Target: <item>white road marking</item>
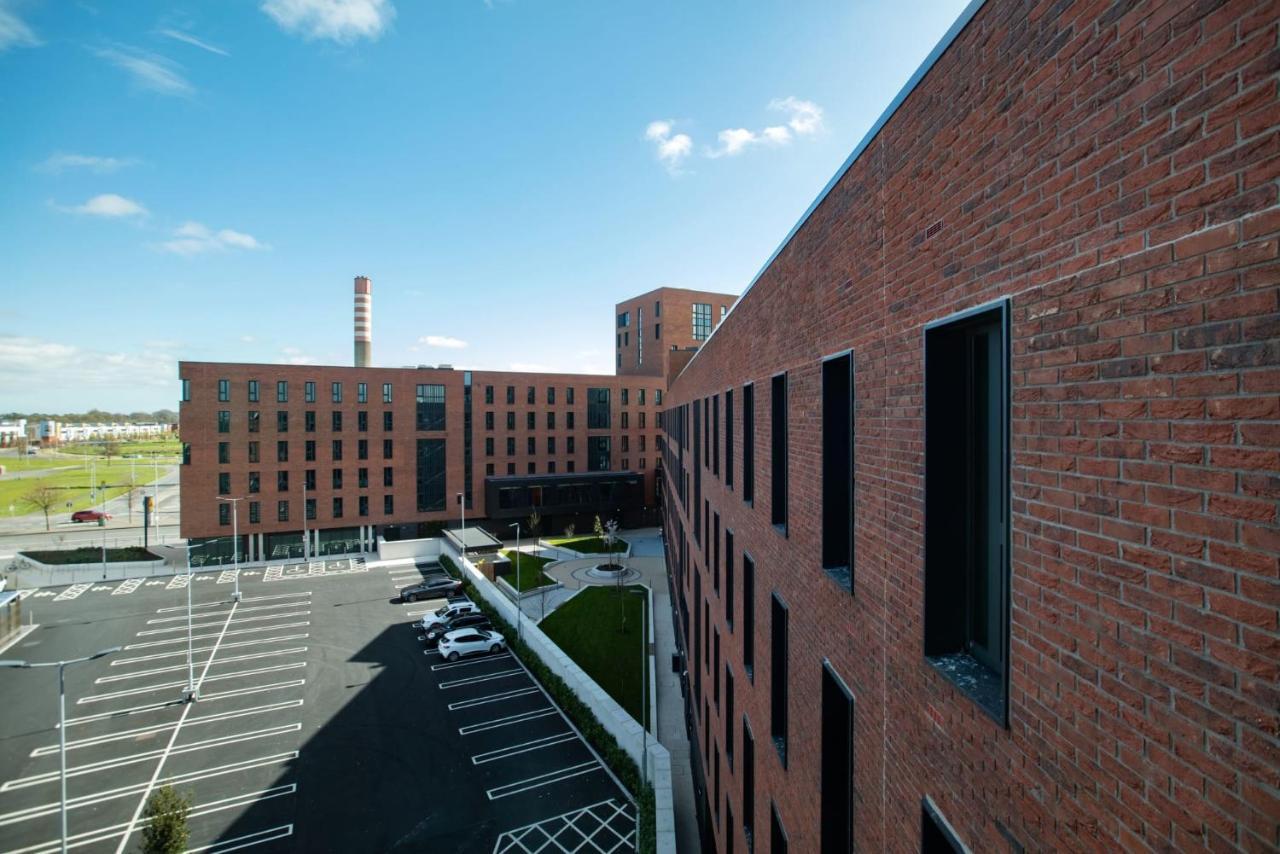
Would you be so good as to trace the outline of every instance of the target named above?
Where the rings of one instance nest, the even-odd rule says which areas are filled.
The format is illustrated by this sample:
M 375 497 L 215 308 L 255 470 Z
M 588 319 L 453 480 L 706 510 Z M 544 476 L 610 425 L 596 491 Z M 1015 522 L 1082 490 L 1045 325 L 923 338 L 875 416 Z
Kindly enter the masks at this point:
M 106 694 L 88 695 L 77 700 L 77 704 L 96 702 L 127 696 L 149 693 L 161 690 L 179 689 L 187 687 L 187 680 L 165 683 L 133 689 L 126 689 Z M 299 662 L 212 676 L 202 677 L 197 684 L 237 678 L 271 672 L 276 672 L 306 667 L 306 662 Z
M 98 585 L 91 588 L 92 591 L 96 592 L 109 591 L 113 589 L 110 585 Z
M 487 790 L 486 794 L 489 800 L 495 800 L 573 778 L 584 774 L 591 773 L 601 767 L 594 759 L 589 761 L 508 784 Z
M 146 586 L 160 586 L 166 583 L 162 581 L 151 580 L 145 582 Z
M 180 699 L 157 703 L 153 703 L 119 710 L 69 718 L 65 721 L 68 727 L 92 723 L 99 721 L 123 717 L 130 717 L 156 711 L 160 711 L 181 703 Z M 201 694 L 200 703 L 205 704 L 222 699 L 301 687 L 305 685 L 306 679 L 296 679 L 250 688 L 238 689 L 222 692 Z
M 524 671 L 517 668 L 486 675 L 470 677 L 440 682 L 438 686 L 441 690 L 462 686 L 466 686 L 499 679 L 506 678 L 516 675 L 523 675 Z
M 259 645 L 283 641 L 305 639 L 309 637 L 309 633 L 299 633 L 268 638 L 239 641 L 223 644 L 222 648 L 227 649 Z M 172 651 L 112 660 L 110 666 L 120 666 L 178 656 L 184 656 L 188 653 L 186 649 Z M 210 652 L 214 647 L 197 647 L 193 649 L 193 653 Z
M 458 710 L 519 697 L 539 693 L 539 689 L 535 687 L 509 691 L 470 700 L 454 702 L 447 706 L 450 711 Z
M 168 672 L 187 670 L 187 664 L 182 664 L 128 673 L 123 673 L 96 678 L 93 684 L 107 684 L 135 678 L 150 676 Z M 225 657 L 215 663 L 220 665 L 264 658 L 303 653 L 307 651 L 308 647 L 303 646 L 265 652 L 244 654 L 239 656 Z M 196 661 L 197 665 L 205 663 Z
M 504 653 L 499 655 L 469 659 L 460 661 L 441 664 L 436 664 L 431 666 L 432 671 L 440 671 L 477 664 L 490 663 L 511 658 L 510 653 Z
M 571 741 L 577 741 L 577 735 L 569 731 L 503 748 L 478 754 L 472 756 L 472 764 L 479 765 L 498 760 Z
M 211 845 L 188 849 L 186 854 L 198 854 L 198 852 L 211 852 L 211 854 L 224 854 L 259 844 L 289 837 L 293 832 L 294 824 L 288 824 L 218 842 Z
M 188 584 L 190 579 L 190 575 L 186 573 L 174 574 L 174 577 L 170 580 L 166 586 L 166 589 L 178 589 L 185 588 Z
M 43 598 L 44 597 L 53 597 L 58 595 L 54 591 L 48 590 L 40 590 L 31 595 L 35 597 Z
M 246 596 L 242 598 L 241 604 L 290 598 L 310 597 L 311 591 L 302 591 L 294 593 L 272 595 Z M 193 609 L 216 607 L 225 607 L 227 603 L 224 599 L 217 601 L 193 604 Z M 179 606 L 169 606 L 156 609 L 156 613 L 185 612 L 188 608 L 184 605 Z
M 220 573 L 217 579 L 218 584 L 230 583 L 234 582 L 237 574 L 236 570 L 225 570 Z
M 459 735 L 466 735 L 498 728 L 557 714 L 556 709 L 549 707 L 491 720 L 480 723 L 463 726 L 459 728 Z
M 261 605 L 239 608 L 240 613 L 267 611 L 297 607 L 310 604 L 311 603 L 292 602 L 269 605 Z M 181 621 L 185 622 L 187 618 L 185 614 L 180 615 L 154 618 L 146 620 L 146 625 L 154 625 Z M 193 615 L 193 618 L 206 619 L 210 614 Z
M 234 636 L 272 631 L 281 629 L 310 626 L 310 621 L 300 621 L 271 626 L 256 627 L 226 632 L 226 636 Z M 149 648 L 187 642 L 187 638 L 180 637 L 124 645 L 126 650 Z M 219 637 L 219 633 L 200 635 L 193 635 L 191 640 L 204 640 Z
M 129 579 L 124 581 L 113 590 L 112 595 L 124 595 L 131 594 L 143 584 L 144 579 L 139 578 Z
M 76 599 L 82 594 L 93 586 L 91 582 L 71 585 L 55 596 L 54 601 L 67 601 Z
M 260 622 L 259 621 L 310 615 L 310 609 L 305 610 L 267 615 L 261 615 L 239 619 L 234 619 L 229 622 L 237 623 Z M 185 624 L 156 629 L 145 630 L 135 633 L 140 637 L 175 632 L 185 632 L 189 629 Z M 217 627 L 221 623 L 213 622 L 214 623 L 192 624 L 192 631 Z

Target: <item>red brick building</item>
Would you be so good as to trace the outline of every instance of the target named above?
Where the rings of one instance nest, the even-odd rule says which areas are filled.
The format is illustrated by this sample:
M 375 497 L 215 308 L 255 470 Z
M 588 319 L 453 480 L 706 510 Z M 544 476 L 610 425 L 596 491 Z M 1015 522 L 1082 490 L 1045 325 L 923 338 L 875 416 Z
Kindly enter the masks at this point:
M 992 1 L 970 7 L 671 386 L 664 420 L 667 547 L 681 611 L 707 831 L 719 851 L 1042 850 L 1276 850 L 1280 845 L 1280 476 L 1280 206 L 1279 7 L 1273 2 Z
M 672 376 L 710 335 L 723 319 L 737 297 L 729 294 L 662 287 L 616 305 L 616 371 L 619 376 Z
M 572 520 L 582 531 L 597 512 L 632 525 L 656 522 L 656 479 L 660 465 L 658 416 L 666 387 L 666 373 L 612 376 L 428 369 L 181 362 L 182 400 L 179 408 L 185 461 L 181 469 L 181 525 L 184 538 L 219 540 L 202 547 L 205 554 L 230 556 L 232 529 L 241 534 L 241 556 L 255 558 L 301 554 L 304 514 L 310 554 L 339 553 L 372 546 L 378 536 L 416 535 L 422 524 L 460 521 L 457 493 L 467 492 L 467 521 L 492 520 L 494 528 L 526 519 L 536 506 L 543 519 L 542 533 L 559 533 Z M 674 327 L 662 334 L 683 344 L 693 339 L 688 315 L 679 333 Z M 677 289 L 662 289 L 656 299 L 680 297 Z M 241 498 L 236 512 L 223 498 Z M 718 305 L 732 298 L 711 294 Z

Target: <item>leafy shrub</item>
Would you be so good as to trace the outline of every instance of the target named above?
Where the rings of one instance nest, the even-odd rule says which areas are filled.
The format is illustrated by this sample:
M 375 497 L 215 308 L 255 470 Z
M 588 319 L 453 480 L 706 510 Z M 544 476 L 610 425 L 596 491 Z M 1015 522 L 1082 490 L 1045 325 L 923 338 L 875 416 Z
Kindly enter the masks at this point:
M 192 807 L 192 795 L 181 794 L 167 784 L 155 789 L 147 799 L 143 816 L 150 821 L 142 831 L 142 851 L 146 854 L 179 854 L 187 849 L 189 838 L 188 817 Z

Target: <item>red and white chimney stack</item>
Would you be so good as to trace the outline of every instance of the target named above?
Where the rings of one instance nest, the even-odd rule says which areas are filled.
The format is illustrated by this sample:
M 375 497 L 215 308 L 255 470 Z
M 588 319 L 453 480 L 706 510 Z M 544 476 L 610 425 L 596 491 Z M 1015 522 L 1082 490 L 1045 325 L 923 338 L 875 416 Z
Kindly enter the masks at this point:
M 354 361 L 356 367 L 369 367 L 371 363 L 372 331 L 371 292 L 371 280 L 366 276 L 357 276 L 354 280 Z

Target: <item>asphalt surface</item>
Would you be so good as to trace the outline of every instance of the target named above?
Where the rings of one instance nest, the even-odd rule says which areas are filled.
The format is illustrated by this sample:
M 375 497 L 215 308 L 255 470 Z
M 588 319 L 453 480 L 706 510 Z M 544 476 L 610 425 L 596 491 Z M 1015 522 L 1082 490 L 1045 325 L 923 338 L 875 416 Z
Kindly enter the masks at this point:
M 193 796 L 190 851 L 633 851 L 636 813 L 630 799 L 518 660 L 508 652 L 449 663 L 424 652 L 409 622 L 442 603 L 436 600 L 407 604 L 391 601 L 397 589 L 421 576 L 411 564 L 379 569 L 343 559 L 246 572 L 241 579 L 242 602 L 230 603 L 233 574 L 219 571 L 197 574 L 191 583 L 197 703 L 180 700 L 188 680 L 186 576 L 45 589 L 23 603 L 40 627 L 0 655 L 0 659 L 56 662 L 120 644 L 121 653 L 67 668 L 68 818 L 71 848 L 90 851 L 134 851 L 141 847 L 142 805 L 152 787 L 168 782 Z M 0 849 L 17 852 L 56 851 L 59 831 L 57 670 L 0 670 Z

